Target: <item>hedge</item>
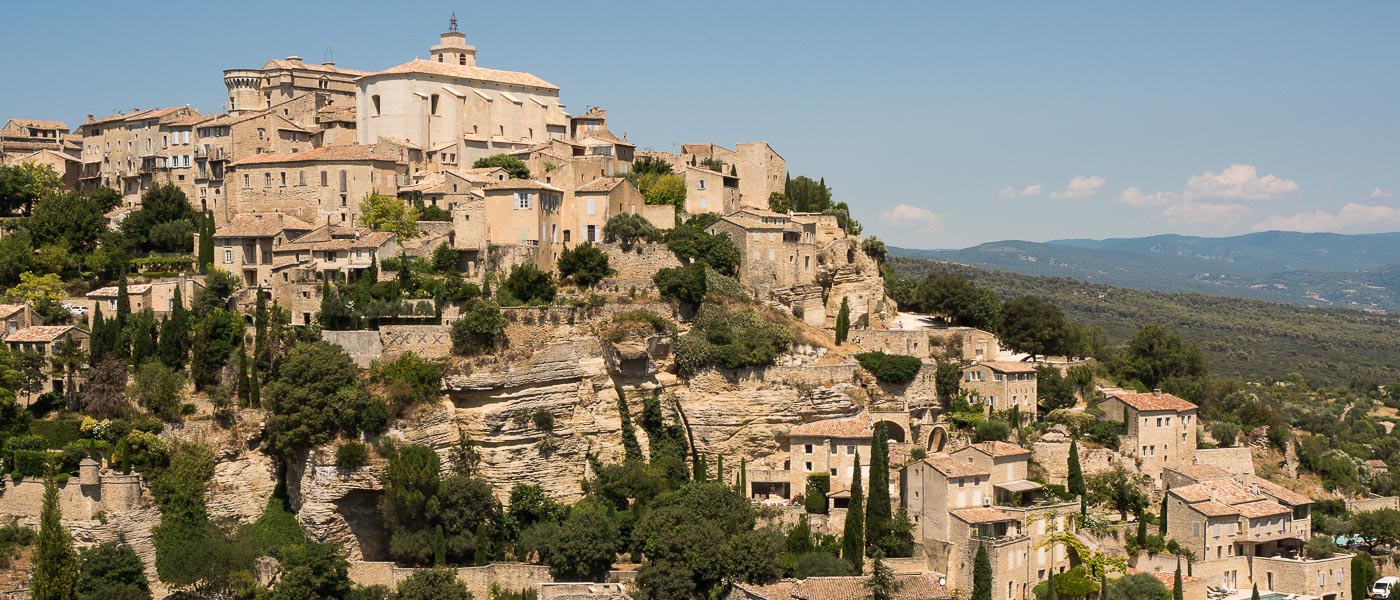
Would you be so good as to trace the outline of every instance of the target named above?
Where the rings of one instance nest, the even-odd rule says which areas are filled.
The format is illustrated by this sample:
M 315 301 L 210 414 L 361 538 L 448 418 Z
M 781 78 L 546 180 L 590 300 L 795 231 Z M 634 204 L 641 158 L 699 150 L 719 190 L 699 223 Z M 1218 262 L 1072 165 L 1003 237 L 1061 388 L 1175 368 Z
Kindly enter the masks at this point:
M 913 356 L 893 354 L 889 354 L 879 351 L 857 353 L 856 358 L 862 367 L 873 374 L 880 383 L 893 384 L 906 384 L 912 382 L 922 366 L 921 360 Z

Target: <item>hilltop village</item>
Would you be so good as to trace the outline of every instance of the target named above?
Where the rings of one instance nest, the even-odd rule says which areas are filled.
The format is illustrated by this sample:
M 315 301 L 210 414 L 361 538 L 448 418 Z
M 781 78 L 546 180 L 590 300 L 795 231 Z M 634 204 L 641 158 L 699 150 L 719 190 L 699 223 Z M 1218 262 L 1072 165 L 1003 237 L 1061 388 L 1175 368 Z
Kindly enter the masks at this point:
M 1268 428 L 1230 433 L 1201 422 L 1198 405 L 1162 389 L 1172 373 L 1124 379 L 1091 359 L 1034 302 L 1006 302 L 1002 327 L 978 322 L 978 294 L 945 280 L 926 311 L 900 311 L 908 290 L 884 264 L 886 252 L 819 177 L 796 176 L 778 149 L 763 141 L 681 144 L 675 152 L 636 148 L 600 106 L 570 111 L 556 86 L 530 73 L 485 68 L 455 20 L 423 57 L 372 73 L 294 56 L 224 73 L 226 112 L 206 115 L 184 105 L 89 116 L 79 125 L 12 117 L 0 132 L 6 216 L 0 241 L 5 390 L 0 501 L 0 598 L 87 598 L 119 589 L 133 598 L 724 598 L 732 600 L 1149 598 L 1353 598 L 1353 555 L 1314 533 L 1314 497 L 1298 484 L 1294 446 L 1271 444 Z M 53 551 L 53 533 L 30 545 L 21 531 L 61 530 L 82 553 Z M 1352 498 L 1349 512 L 1400 508 L 1394 496 Z

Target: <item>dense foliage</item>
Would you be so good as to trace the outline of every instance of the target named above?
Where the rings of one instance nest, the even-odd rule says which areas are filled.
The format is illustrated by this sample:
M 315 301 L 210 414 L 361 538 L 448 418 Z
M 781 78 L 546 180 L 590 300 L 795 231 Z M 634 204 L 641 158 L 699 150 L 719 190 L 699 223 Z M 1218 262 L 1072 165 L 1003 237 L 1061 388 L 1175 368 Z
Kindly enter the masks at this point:
M 356 435 L 361 432 L 376 433 L 384 428 L 388 414 L 386 404 L 371 397 L 357 374 L 354 363 L 341 347 L 327 342 L 316 341 L 299 344 L 289 350 L 276 375 L 267 385 L 267 443 L 273 451 L 284 456 L 327 442 L 338 434 Z
M 734 369 L 745 367 L 769 365 L 791 346 L 791 334 L 784 325 L 768 321 L 755 312 L 747 310 L 729 310 L 708 304 L 701 307 L 694 320 L 691 331 L 677 339 L 675 346 L 676 363 L 679 375 L 687 378 L 707 367 Z
M 855 354 L 856 358 L 862 368 L 870 372 L 881 383 L 900 385 L 909 383 L 914 380 L 922 366 L 922 361 L 916 357 L 896 354 L 887 354 L 881 351 L 874 351 Z

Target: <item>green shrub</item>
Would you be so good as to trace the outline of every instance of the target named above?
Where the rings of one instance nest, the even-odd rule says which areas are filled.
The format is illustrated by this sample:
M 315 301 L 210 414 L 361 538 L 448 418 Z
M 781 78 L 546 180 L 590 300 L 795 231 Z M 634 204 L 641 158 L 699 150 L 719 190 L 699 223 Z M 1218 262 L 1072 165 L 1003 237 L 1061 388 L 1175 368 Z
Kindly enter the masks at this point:
M 513 266 L 501 290 L 503 304 L 507 294 L 521 304 L 533 305 L 540 304 L 548 304 L 554 301 L 557 289 L 549 274 L 539 269 L 532 264 L 527 263 Z
M 895 354 L 888 354 L 879 351 L 858 353 L 855 357 L 862 367 L 873 374 L 879 382 L 889 384 L 906 384 L 912 382 L 920 370 L 922 363 L 917 357 Z
M 1006 422 L 997 420 L 986 420 L 976 425 L 975 434 L 975 442 L 996 441 L 1005 441 L 1010 433 L 1010 427 Z
M 348 441 L 337 447 L 335 455 L 335 463 L 340 469 L 351 470 L 358 469 L 366 464 L 368 460 L 368 452 L 367 447 L 364 443 L 357 441 Z
M 474 300 L 469 300 L 462 312 L 460 318 L 453 322 L 450 329 L 450 335 L 452 343 L 452 354 L 460 356 L 468 356 L 491 349 L 504 340 L 503 333 L 507 323 L 497 304 L 488 300 Z
M 826 514 L 828 510 L 826 494 L 830 492 L 830 476 L 826 473 L 812 473 L 807 476 L 807 487 L 805 491 L 805 505 L 807 513 L 816 514 Z
M 691 332 L 678 339 L 675 350 L 678 373 L 686 379 L 705 367 L 716 367 L 728 369 L 771 365 L 781 353 L 786 352 L 791 344 L 791 334 L 784 325 L 766 321 L 754 311 L 733 310 L 707 305 L 701 308 L 694 321 Z

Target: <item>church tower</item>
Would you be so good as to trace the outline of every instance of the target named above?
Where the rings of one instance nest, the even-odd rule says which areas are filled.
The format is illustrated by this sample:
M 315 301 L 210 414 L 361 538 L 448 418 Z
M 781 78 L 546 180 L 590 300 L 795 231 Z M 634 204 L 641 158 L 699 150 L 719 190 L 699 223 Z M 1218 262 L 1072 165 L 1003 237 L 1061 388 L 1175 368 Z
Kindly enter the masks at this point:
M 447 64 L 455 64 L 463 66 L 476 66 L 476 47 L 466 44 L 466 36 L 458 30 L 458 22 L 454 11 L 449 22 L 449 30 L 440 35 L 440 43 L 430 48 L 431 60 Z

